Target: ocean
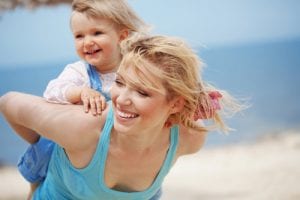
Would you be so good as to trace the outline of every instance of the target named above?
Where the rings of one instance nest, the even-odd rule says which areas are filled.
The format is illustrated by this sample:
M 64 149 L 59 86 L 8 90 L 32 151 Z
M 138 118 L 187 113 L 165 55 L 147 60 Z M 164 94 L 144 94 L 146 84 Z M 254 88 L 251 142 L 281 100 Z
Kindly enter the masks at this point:
M 217 132 L 213 132 L 208 135 L 206 146 L 208 148 L 223 145 L 242 143 L 248 143 L 253 141 L 268 134 L 276 134 L 288 129 L 300 129 L 300 108 L 299 104 L 300 100 L 299 88 L 300 82 L 300 38 L 292 40 L 272 42 L 217 48 L 201 48 L 198 52 L 203 61 L 206 65 L 203 72 L 204 79 L 209 82 L 220 88 L 228 91 L 238 98 L 245 99 L 251 106 L 242 113 L 237 115 L 226 121 L 235 131 L 226 135 Z M 54 79 L 67 64 L 73 61 L 68 60 L 31 66 L 12 66 L 11 69 L 0 70 L 0 96 L 10 90 L 25 92 L 41 96 L 49 80 Z M 14 134 L 2 116 L 0 116 L 0 164 L 8 164 L 15 165 L 22 152 L 26 149 L 27 145 L 24 141 Z

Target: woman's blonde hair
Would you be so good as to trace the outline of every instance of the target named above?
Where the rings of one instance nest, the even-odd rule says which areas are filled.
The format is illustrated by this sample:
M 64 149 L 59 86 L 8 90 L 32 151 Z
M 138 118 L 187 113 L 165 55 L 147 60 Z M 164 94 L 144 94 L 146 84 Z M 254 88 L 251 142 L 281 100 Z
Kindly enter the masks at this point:
M 155 81 L 145 78 L 148 77 L 154 77 L 159 79 L 167 92 L 167 100 L 170 100 L 175 97 L 183 97 L 185 102 L 184 107 L 181 112 L 171 115 L 169 119 L 172 123 L 180 123 L 187 127 L 202 131 L 206 131 L 209 129 L 218 127 L 224 131 L 229 130 L 223 122 L 219 114 L 216 112 L 212 118 L 213 122 L 213 125 L 207 126 L 200 125 L 194 121 L 194 112 L 201 106 L 205 112 L 210 110 L 212 102 L 208 94 L 209 91 L 216 90 L 213 86 L 209 85 L 202 80 L 201 75 L 203 67 L 203 64 L 195 52 L 182 39 L 165 36 L 150 36 L 140 35 L 128 39 L 122 42 L 121 46 L 123 57 L 119 70 L 123 70 L 129 67 L 133 69 L 139 79 L 139 84 L 141 84 L 145 87 L 159 91 L 159 87 Z M 235 112 L 241 108 L 235 99 L 226 92 L 225 91 L 217 90 L 224 94 L 222 101 L 226 103 L 222 107 L 229 106 L 229 107 L 221 109 L 223 110 Z
M 101 17 L 109 19 L 117 25 L 123 28 L 127 28 L 130 32 L 130 33 L 139 32 L 143 33 L 148 31 L 148 25 L 141 19 L 138 16 L 134 11 L 127 3 L 125 0 L 74 0 L 72 4 L 72 10 L 77 12 L 82 13 L 89 17 L 94 18 Z

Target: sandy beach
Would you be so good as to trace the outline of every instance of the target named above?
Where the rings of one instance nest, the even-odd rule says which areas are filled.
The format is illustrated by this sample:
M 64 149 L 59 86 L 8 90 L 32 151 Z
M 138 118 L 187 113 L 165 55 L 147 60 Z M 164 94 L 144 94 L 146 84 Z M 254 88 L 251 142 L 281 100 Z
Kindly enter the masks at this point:
M 287 131 L 284 133 L 276 134 L 259 140 L 253 144 L 241 145 L 241 144 L 215 148 L 203 148 L 199 153 L 179 159 L 166 179 L 163 188 L 164 192 L 162 200 L 300 200 L 300 131 Z M 26 199 L 26 195 L 29 187 L 14 167 L 2 167 L 0 170 L 0 200 L 21 200 Z

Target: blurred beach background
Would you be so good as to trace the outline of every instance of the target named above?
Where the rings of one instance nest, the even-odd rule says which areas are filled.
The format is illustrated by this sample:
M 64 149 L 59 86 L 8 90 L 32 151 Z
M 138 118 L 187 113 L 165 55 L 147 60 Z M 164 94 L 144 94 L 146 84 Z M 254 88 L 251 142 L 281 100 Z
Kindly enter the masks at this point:
M 252 107 L 226 121 L 236 130 L 228 135 L 215 132 L 209 134 L 204 148 L 198 154 L 181 158 L 166 180 L 163 200 L 232 199 L 300 199 L 300 188 L 299 184 L 300 174 L 300 101 L 299 89 L 300 79 L 300 0 L 247 0 L 243 1 L 231 0 L 224 2 L 213 0 L 164 1 L 154 0 L 129 0 L 128 2 L 145 21 L 153 26 L 153 33 L 183 37 L 199 54 L 206 66 L 203 72 L 205 80 L 231 93 L 238 98 L 246 99 Z M 12 90 L 30 93 L 41 96 L 48 82 L 57 76 L 67 64 L 77 60 L 69 25 L 70 5 L 63 4 L 58 6 L 30 9 L 20 8 L 0 11 L 0 95 Z M 28 145 L 14 134 L 1 115 L 0 117 L 0 199 L 25 199 L 28 186 L 15 169 L 18 158 Z

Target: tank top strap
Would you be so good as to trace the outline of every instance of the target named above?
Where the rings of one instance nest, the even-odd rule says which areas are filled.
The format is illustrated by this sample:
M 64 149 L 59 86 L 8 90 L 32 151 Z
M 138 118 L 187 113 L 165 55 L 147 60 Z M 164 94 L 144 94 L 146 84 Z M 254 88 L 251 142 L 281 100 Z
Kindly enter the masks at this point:
M 161 179 L 160 181 L 164 180 L 163 179 L 168 173 L 172 167 L 176 154 L 179 142 L 179 129 L 177 125 L 176 125 L 171 128 L 170 140 L 170 144 L 167 155 L 165 159 L 164 163 L 158 176 L 157 179 Z M 159 180 L 158 181 L 159 183 Z
M 171 168 L 173 164 L 176 154 L 178 146 L 179 140 L 179 129 L 178 125 L 176 125 L 171 128 L 171 140 L 169 150 L 169 156 L 167 158 L 167 163 L 166 161 L 167 166 L 167 170 L 168 172 Z
M 176 125 L 172 127 L 171 130 L 171 147 L 170 145 L 171 153 L 172 153 L 171 158 L 174 159 L 177 149 L 179 141 L 179 129 L 178 125 Z M 170 162 L 172 163 L 170 164 L 172 164 L 173 160 Z

